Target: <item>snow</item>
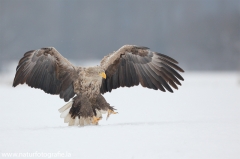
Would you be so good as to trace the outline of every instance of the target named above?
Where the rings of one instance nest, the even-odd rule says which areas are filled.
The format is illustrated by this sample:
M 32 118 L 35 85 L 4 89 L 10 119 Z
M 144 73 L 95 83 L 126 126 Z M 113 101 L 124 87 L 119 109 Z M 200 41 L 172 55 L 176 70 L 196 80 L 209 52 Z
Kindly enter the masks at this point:
M 106 115 L 99 126 L 73 127 L 68 127 L 60 117 L 58 109 L 66 103 L 56 95 L 49 95 L 38 89 L 33 89 L 24 85 L 13 88 L 9 79 L 13 78 L 13 74 L 6 76 L 1 75 L 0 90 L 1 108 L 0 121 L 0 154 L 8 152 L 13 153 L 38 152 L 49 153 L 66 152 L 71 154 L 71 158 L 92 159 L 90 158 L 107 159 L 158 159 L 162 158 L 173 159 L 224 159 L 228 158 L 235 159 L 239 158 L 240 153 L 240 76 L 237 72 L 192 72 L 182 74 L 185 79 L 180 88 L 173 93 L 165 93 L 140 87 L 126 88 L 120 88 L 104 95 L 108 102 L 116 108 L 119 114 L 113 115 L 106 121 Z

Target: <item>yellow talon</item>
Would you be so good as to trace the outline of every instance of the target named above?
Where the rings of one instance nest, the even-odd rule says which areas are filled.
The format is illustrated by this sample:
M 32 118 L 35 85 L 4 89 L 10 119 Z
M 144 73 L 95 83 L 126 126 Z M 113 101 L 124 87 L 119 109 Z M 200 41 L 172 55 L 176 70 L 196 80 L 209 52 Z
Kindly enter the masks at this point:
M 95 116 L 93 116 L 92 122 L 93 124 L 98 125 L 98 121 L 102 119 Z
M 108 108 L 108 112 L 106 120 L 108 119 L 111 114 L 117 114 L 119 112 L 114 112 L 113 110 L 109 109 Z

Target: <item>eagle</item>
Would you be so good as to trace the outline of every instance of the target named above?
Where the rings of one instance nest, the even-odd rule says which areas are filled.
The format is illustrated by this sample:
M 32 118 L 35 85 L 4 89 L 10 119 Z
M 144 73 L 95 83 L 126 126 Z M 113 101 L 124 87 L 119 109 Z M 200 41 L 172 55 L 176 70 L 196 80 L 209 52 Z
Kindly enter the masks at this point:
M 124 45 L 121 48 L 106 56 L 101 60 L 100 65 L 89 67 L 85 67 L 75 66 L 65 58 L 53 47 L 43 48 L 26 52 L 20 60 L 16 69 L 16 72 L 12 87 L 16 87 L 17 85 L 26 83 L 29 87 L 41 89 L 46 93 L 54 95 L 59 95 L 61 99 L 68 103 L 59 109 L 60 117 L 64 119 L 64 123 L 68 123 L 69 126 L 97 125 L 103 114 L 107 113 L 107 119 L 112 114 L 117 114 L 116 109 L 107 102 L 103 96 L 104 93 L 109 92 L 120 87 L 132 87 L 141 84 L 142 86 L 150 89 L 173 92 L 172 88 L 178 89 L 177 85 L 181 85 L 180 80 L 184 80 L 182 76 L 177 72 L 184 72 L 184 70 L 178 66 L 178 62 L 174 59 L 166 55 L 152 51 L 147 47 L 132 45 Z

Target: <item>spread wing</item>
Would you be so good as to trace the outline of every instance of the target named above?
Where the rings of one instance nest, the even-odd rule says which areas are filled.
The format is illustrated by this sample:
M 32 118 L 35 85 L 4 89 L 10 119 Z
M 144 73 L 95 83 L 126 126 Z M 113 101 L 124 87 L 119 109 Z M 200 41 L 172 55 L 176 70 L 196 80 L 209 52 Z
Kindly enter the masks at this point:
M 177 67 L 178 62 L 172 58 L 163 54 L 150 51 L 148 47 L 139 47 L 131 45 L 125 45 L 115 52 L 104 57 L 101 62 L 101 66 L 105 71 L 107 78 L 102 80 L 101 93 L 110 92 L 114 89 L 124 86 L 129 87 L 141 84 L 143 86 L 151 89 L 160 90 L 165 92 L 166 88 L 169 92 L 173 92 L 170 86 L 176 89 L 178 89 L 177 85 L 181 85 L 180 80 L 184 81 L 183 77 L 176 71 L 183 72 L 185 71 L 178 66 Z
M 13 87 L 15 87 L 19 84 L 23 84 L 25 83 L 31 87 L 42 89 L 44 92 L 52 94 L 60 94 L 60 98 L 64 98 L 65 101 L 67 101 L 74 96 L 73 82 L 78 76 L 77 70 L 78 68 L 73 65 L 65 58 L 53 47 L 44 48 L 27 52 L 24 55 L 20 60 L 16 69 L 16 72 L 13 84 Z

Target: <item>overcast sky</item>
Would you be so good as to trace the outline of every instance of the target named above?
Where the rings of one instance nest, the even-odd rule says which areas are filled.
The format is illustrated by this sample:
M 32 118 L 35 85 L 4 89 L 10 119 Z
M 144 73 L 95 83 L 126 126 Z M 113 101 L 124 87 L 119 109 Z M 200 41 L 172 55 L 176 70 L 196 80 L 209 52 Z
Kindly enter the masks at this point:
M 145 46 L 149 47 L 153 51 L 164 53 L 178 60 L 181 66 L 186 70 L 240 70 L 240 0 L 139 0 L 133 1 L 127 0 L 117 1 L 107 0 L 91 1 L 87 0 L 83 1 L 77 0 L 40 1 L 22 0 L 15 1 L 11 0 L 0 0 L 0 66 L 13 60 L 19 60 L 26 51 L 43 47 L 54 46 L 61 54 L 67 58 L 77 60 L 100 60 L 106 55 L 116 50 L 125 44 L 131 44 Z

